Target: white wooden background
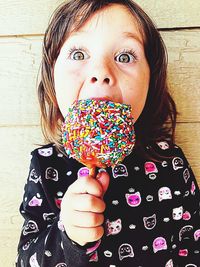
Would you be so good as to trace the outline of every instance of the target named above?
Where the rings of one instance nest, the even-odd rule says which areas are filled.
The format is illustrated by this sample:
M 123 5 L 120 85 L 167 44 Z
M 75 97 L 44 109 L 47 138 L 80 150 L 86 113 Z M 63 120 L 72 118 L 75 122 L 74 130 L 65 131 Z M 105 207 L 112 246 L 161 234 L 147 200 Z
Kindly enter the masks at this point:
M 22 223 L 18 210 L 22 197 L 24 184 L 27 176 L 29 164 L 29 153 L 39 143 L 43 142 L 39 124 L 39 114 L 36 96 L 36 82 L 41 56 L 41 40 L 51 14 L 55 7 L 63 1 L 53 0 L 0 0 L 0 7 L 0 124 L 0 151 L 1 163 L 0 174 L 1 189 L 0 198 L 1 204 L 0 217 L 0 266 L 9 267 L 14 265 L 19 234 Z M 181 113 L 178 119 L 177 132 L 177 144 L 181 145 L 185 152 L 200 184 L 200 101 L 200 0 L 138 0 L 137 2 L 149 13 L 159 27 L 163 29 L 162 34 L 167 46 L 169 54 L 169 82 L 173 96 L 177 102 L 178 108 Z

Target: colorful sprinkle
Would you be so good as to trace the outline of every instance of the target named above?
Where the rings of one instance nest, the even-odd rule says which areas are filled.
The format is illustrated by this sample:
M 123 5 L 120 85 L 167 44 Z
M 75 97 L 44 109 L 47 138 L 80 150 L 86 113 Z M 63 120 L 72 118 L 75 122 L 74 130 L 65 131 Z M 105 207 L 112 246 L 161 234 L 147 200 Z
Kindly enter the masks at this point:
M 135 142 L 134 122 L 131 113 L 131 106 L 129 105 L 102 100 L 88 99 L 86 100 L 79 100 L 74 102 L 68 113 L 62 126 L 62 137 L 63 145 L 68 156 L 74 158 L 88 167 L 98 167 L 103 168 L 116 165 L 123 161 L 126 156 L 130 154 L 134 146 Z

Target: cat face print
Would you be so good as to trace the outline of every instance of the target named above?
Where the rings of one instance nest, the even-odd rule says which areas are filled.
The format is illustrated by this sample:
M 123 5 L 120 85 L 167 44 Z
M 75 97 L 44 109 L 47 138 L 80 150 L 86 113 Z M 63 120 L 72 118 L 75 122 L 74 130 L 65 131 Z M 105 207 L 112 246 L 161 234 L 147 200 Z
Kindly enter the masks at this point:
M 121 219 L 116 219 L 118 220 L 112 221 L 106 220 L 106 234 L 107 236 L 111 235 L 115 235 L 119 233 L 120 232 L 122 228 L 122 224 Z
M 174 208 L 172 214 L 173 219 L 176 220 L 181 220 L 183 216 L 183 208 L 181 205 L 180 207 Z
M 143 218 L 144 226 L 146 229 L 151 230 L 156 226 L 156 222 L 157 222 L 156 218 L 156 214 L 151 215 L 153 216 L 145 217 Z
M 128 194 L 128 193 L 125 195 L 126 199 L 128 205 L 132 207 L 136 207 L 140 205 L 141 203 L 141 197 L 140 192 L 135 192 L 137 193 Z
M 162 142 L 157 142 L 157 144 L 162 150 L 166 150 L 169 149 L 169 144 L 165 141 L 160 141 Z
M 44 157 L 50 157 L 53 153 L 53 148 L 51 147 L 49 148 L 44 148 L 38 149 L 38 154 Z

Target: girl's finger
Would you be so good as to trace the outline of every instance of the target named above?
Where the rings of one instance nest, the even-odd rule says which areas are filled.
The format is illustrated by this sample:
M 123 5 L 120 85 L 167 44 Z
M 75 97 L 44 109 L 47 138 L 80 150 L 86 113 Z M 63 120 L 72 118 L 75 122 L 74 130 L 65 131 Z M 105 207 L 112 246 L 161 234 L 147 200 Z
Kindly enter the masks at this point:
M 110 179 L 109 175 L 103 168 L 98 174 L 96 178 L 97 180 L 98 181 L 99 181 L 101 185 L 103 190 L 103 193 L 104 195 L 107 190 L 109 185 Z
M 67 191 L 70 193 L 77 194 L 89 194 L 93 195 L 97 197 L 101 197 L 103 194 L 103 190 L 101 185 L 97 180 L 92 177 L 88 176 L 86 176 L 76 180 L 73 184 L 70 185 Z
M 99 213 L 103 213 L 105 209 L 105 205 L 104 201 L 100 198 L 93 195 L 87 194 L 71 194 L 71 198 L 70 200 L 71 204 L 71 208 L 72 210 L 90 212 Z
M 81 227 L 89 228 L 94 227 L 100 226 L 103 224 L 104 220 L 104 218 L 103 214 L 96 213 L 92 212 L 86 212 L 74 211 L 71 215 L 69 219 L 70 224 L 74 226 Z

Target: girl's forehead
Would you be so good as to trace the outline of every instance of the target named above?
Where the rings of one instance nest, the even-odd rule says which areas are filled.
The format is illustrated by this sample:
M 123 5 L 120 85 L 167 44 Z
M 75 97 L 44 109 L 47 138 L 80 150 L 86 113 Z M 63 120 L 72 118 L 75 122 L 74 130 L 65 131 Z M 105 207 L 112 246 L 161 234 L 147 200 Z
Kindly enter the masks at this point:
M 139 29 L 139 25 L 136 19 L 129 9 L 123 5 L 117 4 L 112 4 L 103 8 L 92 14 L 80 28 L 76 31 L 72 31 L 69 37 L 86 37 L 93 35 L 101 36 L 101 34 L 115 35 L 116 37 L 121 36 L 127 37 L 134 38 L 143 45 L 143 40 L 141 32 L 141 29 Z

